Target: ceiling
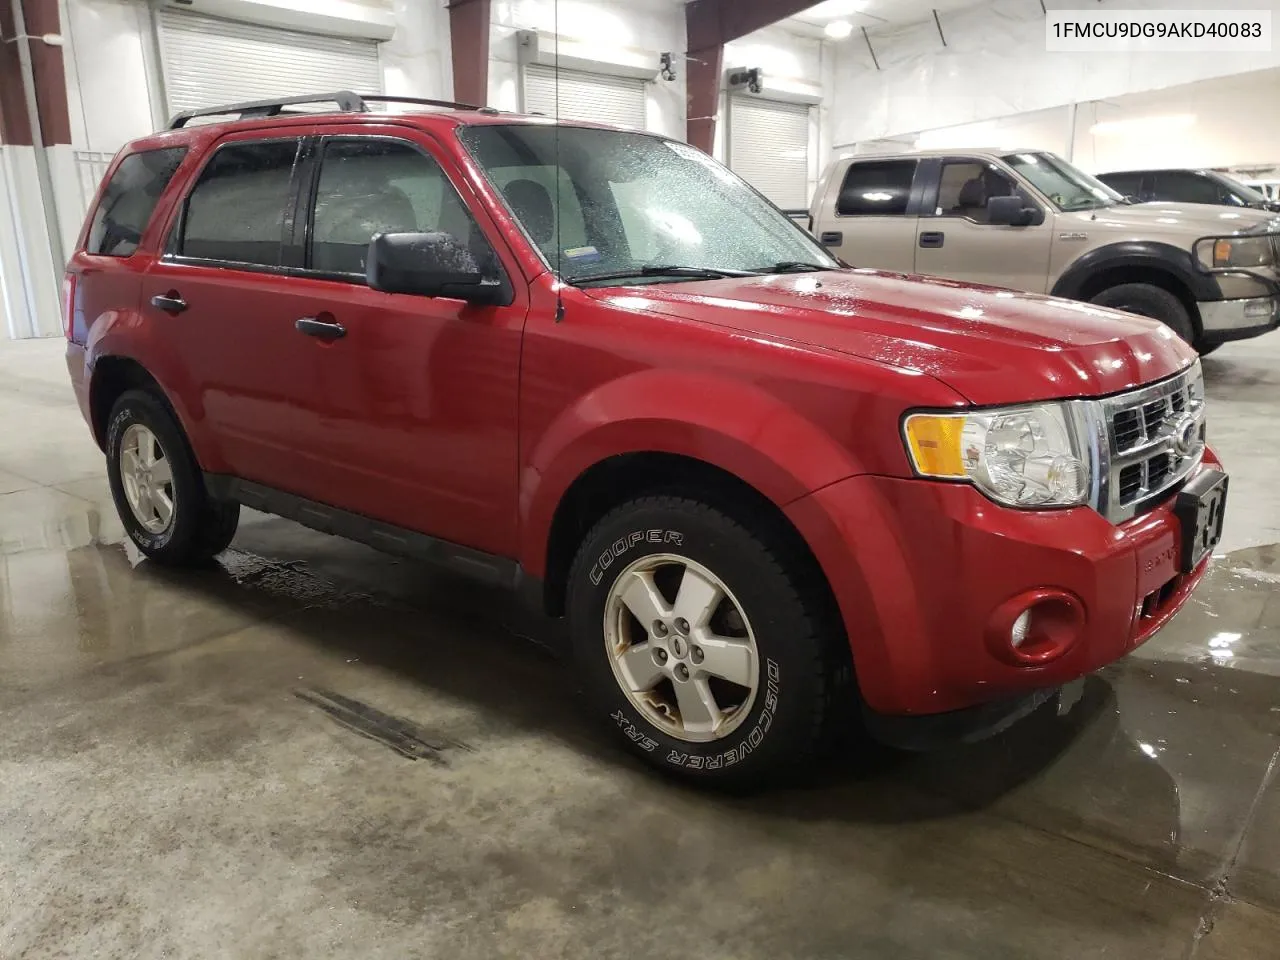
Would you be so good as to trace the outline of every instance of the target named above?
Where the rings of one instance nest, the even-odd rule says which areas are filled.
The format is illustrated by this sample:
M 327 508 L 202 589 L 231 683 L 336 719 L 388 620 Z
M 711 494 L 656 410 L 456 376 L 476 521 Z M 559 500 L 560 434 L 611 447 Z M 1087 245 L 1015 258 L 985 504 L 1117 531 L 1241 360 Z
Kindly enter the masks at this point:
M 935 9 L 941 16 L 951 11 L 978 5 L 982 0 L 824 0 L 799 14 L 781 21 L 781 25 L 794 32 L 821 38 L 826 24 L 834 20 L 848 20 L 857 32 L 863 26 L 871 33 L 883 27 L 907 24 L 929 19 Z

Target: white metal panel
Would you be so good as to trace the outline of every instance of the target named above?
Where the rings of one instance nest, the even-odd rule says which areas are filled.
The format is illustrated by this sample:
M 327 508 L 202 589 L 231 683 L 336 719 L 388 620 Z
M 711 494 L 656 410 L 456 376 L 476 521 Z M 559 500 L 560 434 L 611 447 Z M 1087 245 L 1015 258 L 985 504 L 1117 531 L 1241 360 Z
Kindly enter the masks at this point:
M 376 41 L 335 37 L 202 16 L 163 8 L 158 14 L 166 95 L 170 114 L 189 109 L 250 100 L 347 89 L 365 93 L 382 92 L 382 78 Z
M 645 129 L 645 81 L 634 78 L 559 69 L 559 109 L 556 102 L 556 69 L 542 64 L 530 63 L 524 66 L 524 110 L 528 113 L 540 113 L 550 117 L 557 116 L 561 119 L 598 122 L 638 129 Z
M 808 208 L 809 137 L 809 109 L 807 105 L 777 101 L 746 95 L 732 95 L 729 99 L 729 166 L 782 209 Z

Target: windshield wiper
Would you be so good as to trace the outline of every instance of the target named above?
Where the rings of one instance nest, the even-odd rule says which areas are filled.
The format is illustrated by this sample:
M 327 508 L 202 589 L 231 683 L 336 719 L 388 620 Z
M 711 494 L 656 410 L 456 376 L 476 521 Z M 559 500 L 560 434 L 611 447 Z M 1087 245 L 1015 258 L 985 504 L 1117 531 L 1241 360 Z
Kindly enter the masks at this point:
M 755 276 L 755 272 L 723 269 L 670 265 L 647 265 L 626 270 L 608 273 L 586 275 L 568 278 L 568 282 L 574 284 L 632 279 L 639 277 L 649 277 L 668 276 L 692 279 L 714 279 Z
M 812 272 L 826 271 L 834 268 L 803 261 L 781 261 L 769 267 L 755 271 L 761 274 Z

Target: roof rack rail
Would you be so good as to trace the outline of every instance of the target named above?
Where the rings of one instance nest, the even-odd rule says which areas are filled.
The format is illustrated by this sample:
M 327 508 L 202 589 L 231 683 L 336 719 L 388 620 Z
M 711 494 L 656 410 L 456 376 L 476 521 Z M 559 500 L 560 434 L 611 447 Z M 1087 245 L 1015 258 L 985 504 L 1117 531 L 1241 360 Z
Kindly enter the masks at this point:
M 244 119 L 276 116 L 286 112 L 298 112 L 283 110 L 288 106 L 321 103 L 334 103 L 340 112 L 368 112 L 368 102 L 405 103 L 445 107 L 455 109 L 499 112 L 491 108 L 444 100 L 384 95 L 362 95 L 349 91 L 338 91 L 333 93 L 313 94 L 284 98 L 276 98 L 215 106 L 183 111 L 175 115 L 169 122 L 168 130 L 183 128 L 193 118 L 237 113 L 237 119 Z

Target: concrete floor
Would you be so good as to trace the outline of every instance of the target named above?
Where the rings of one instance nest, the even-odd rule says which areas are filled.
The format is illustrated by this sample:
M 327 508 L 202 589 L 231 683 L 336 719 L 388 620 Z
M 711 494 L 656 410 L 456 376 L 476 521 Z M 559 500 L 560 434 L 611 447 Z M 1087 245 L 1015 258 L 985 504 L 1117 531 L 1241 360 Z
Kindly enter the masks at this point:
M 838 765 L 807 787 L 735 800 L 680 788 L 633 764 L 575 710 L 572 675 L 519 633 L 527 628 L 508 598 L 271 518 L 249 516 L 218 570 L 181 574 L 154 568 L 123 544 L 96 450 L 68 393 L 59 342 L 0 346 L 0 957 L 202 957 L 695 958 L 1269 958 L 1280 957 L 1280 504 L 1280 486 L 1270 472 L 1280 434 L 1280 335 L 1223 349 L 1207 362 L 1212 436 L 1234 476 L 1224 553 L 1189 608 L 1140 652 L 1090 680 L 1083 703 L 1063 720 L 1045 711 L 992 742 L 925 756 L 882 755 Z

